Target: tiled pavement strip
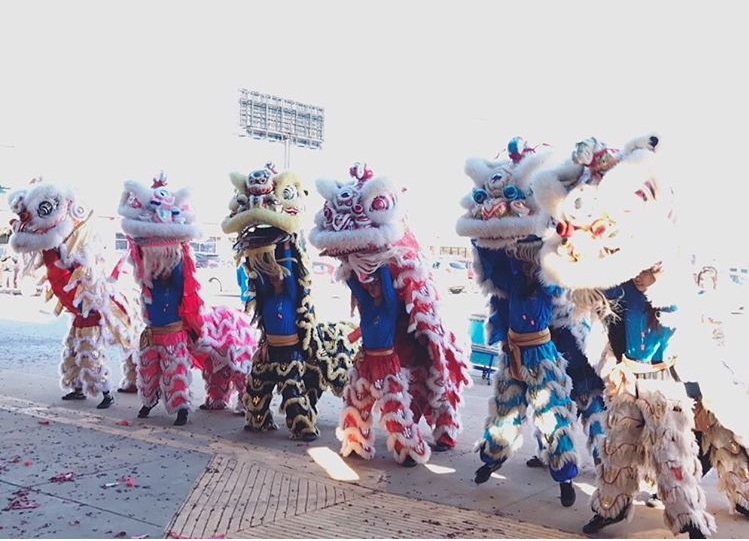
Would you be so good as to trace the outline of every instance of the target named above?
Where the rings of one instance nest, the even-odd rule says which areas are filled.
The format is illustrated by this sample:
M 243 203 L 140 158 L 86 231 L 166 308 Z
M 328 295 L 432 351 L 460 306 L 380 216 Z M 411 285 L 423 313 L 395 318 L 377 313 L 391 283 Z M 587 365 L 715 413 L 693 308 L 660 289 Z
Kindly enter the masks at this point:
M 276 471 L 256 462 L 241 461 L 217 454 L 167 529 L 181 536 L 207 538 L 224 534 L 233 538 L 305 538 L 309 537 L 348 538 L 388 537 L 401 538 L 567 538 L 580 536 L 556 530 L 476 511 L 386 493 L 344 483 L 317 479 Z
M 76 411 L 60 407 L 50 407 L 22 399 L 0 396 L 0 409 L 32 416 L 146 442 L 211 453 L 214 457 L 164 531 L 181 537 L 300 538 L 393 537 L 404 538 L 578 538 L 578 535 L 488 513 L 389 493 L 355 483 L 334 481 L 313 472 L 302 454 L 276 451 L 253 446 L 252 459 L 247 459 L 247 445 L 191 436 L 187 439 L 181 431 L 166 427 L 129 428 L 113 425 L 108 417 L 88 411 Z

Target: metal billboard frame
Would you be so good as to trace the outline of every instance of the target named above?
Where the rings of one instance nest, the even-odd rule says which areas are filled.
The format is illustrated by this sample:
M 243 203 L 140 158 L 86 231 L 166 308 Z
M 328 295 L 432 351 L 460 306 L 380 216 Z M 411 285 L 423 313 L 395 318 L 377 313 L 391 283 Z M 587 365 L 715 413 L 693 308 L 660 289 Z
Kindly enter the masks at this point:
M 290 166 L 290 146 L 317 150 L 321 149 L 324 138 L 324 111 L 322 107 L 306 104 L 277 96 L 240 88 L 239 105 L 239 121 L 241 130 L 240 137 L 284 143 L 284 169 Z

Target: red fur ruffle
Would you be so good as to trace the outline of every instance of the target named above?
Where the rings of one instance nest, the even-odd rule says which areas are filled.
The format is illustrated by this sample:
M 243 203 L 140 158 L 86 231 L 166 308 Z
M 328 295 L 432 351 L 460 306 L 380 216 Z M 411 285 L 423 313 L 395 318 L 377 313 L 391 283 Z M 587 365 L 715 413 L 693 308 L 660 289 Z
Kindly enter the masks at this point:
M 200 336 L 203 321 L 202 311 L 203 303 L 199 293 L 200 285 L 195 276 L 196 270 L 196 266 L 190 251 L 189 243 L 183 241 L 182 245 L 183 253 L 183 273 L 184 275 L 183 298 L 179 308 L 179 314 L 183 322 L 192 330 Z

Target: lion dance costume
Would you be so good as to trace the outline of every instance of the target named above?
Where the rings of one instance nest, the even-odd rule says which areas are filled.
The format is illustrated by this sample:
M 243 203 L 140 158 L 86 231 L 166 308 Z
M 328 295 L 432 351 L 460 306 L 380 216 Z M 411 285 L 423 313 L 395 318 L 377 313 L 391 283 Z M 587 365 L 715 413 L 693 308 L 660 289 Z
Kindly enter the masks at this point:
M 696 293 L 681 259 L 675 219 L 673 192 L 658 174 L 658 137 L 651 135 L 631 141 L 622 151 L 612 151 L 594 139 L 581 142 L 574 153 L 592 157 L 591 164 L 601 163 L 594 158 L 607 154 L 605 174 L 592 174 L 584 160 L 565 165 L 536 185 L 558 223 L 556 231 L 548 235 L 540 258 L 546 280 L 574 290 L 573 296 L 592 309 L 608 327 L 608 354 L 601 358 L 598 368 L 607 385 L 606 436 L 597 470 L 597 489 L 590 502 L 595 515 L 583 530 L 588 534 L 633 515 L 633 497 L 642 478 L 654 479 L 665 508 L 665 522 L 674 533 L 687 532 L 691 538 L 702 538 L 715 531 L 715 520 L 706 510 L 706 497 L 699 483 L 702 470 L 694 429 L 700 429 L 703 450 L 719 472 L 720 485 L 737 511 L 745 512 L 749 470 L 745 445 L 749 431 L 744 415 L 737 414 L 735 404 L 747 401 L 747 389 L 719 358 L 720 354 L 696 316 L 700 313 L 691 306 Z M 561 187 L 577 177 L 583 180 L 575 185 Z
M 343 391 L 346 374 L 357 346 L 349 341 L 354 326 L 344 323 L 318 324 L 311 295 L 311 278 L 300 224 L 306 193 L 298 176 L 291 172 L 277 173 L 271 163 L 249 174 L 233 173 L 229 176 L 236 191 L 230 202 L 230 214 L 222 223 L 223 232 L 237 235 L 235 247 L 238 263 L 243 264 L 247 272 L 249 289 L 253 294 L 247 305 L 261 331 L 260 346 L 255 356 L 244 396 L 246 411 L 246 431 L 276 430 L 270 407 L 273 392 L 276 387 L 282 396 L 281 409 L 292 438 L 312 441 L 320 435 L 316 424 L 317 402 L 324 390 L 330 390 L 339 397 Z
M 12 210 L 20 217 L 12 222 L 11 246 L 17 251 L 28 255 L 26 270 L 32 271 L 45 267 L 49 299 L 54 296 L 58 301 L 55 313 L 59 315 L 64 309 L 73 316 L 72 325 L 65 339 L 61 366 L 61 388 L 70 391 L 62 400 L 77 400 L 103 393 L 103 398 L 97 407 L 103 410 L 113 403 L 104 349 L 110 345 L 118 346 L 125 357 L 122 373 L 132 375 L 132 355 L 140 322 L 137 313 L 114 287 L 114 282 L 104 270 L 104 265 L 90 221 L 93 213 L 78 202 L 72 190 L 47 182 L 33 182 L 29 188 L 11 194 L 9 199 Z M 132 382 L 123 381 L 123 386 Z
M 247 316 L 237 310 L 220 306 L 208 310 L 204 308 L 195 274 L 196 268 L 188 242 L 199 235 L 188 202 L 188 192 L 184 189 L 172 193 L 166 187 L 166 181 L 162 174 L 149 188 L 133 181 L 126 182 L 118 211 L 122 217 L 122 227 L 128 238 L 130 256 L 135 270 L 135 277 L 141 287 L 143 313 L 148 325 L 141 337 L 139 360 L 138 390 L 143 404 L 138 417 L 146 418 L 161 396 L 169 414 L 177 412 L 176 426 L 185 424 L 188 412 L 193 410 L 190 369 L 194 366 L 200 368 L 205 382 L 206 398 L 200 409 L 226 409 L 234 391 L 238 392 L 238 406 L 240 410 L 245 377 L 249 371 L 252 357 L 257 345 L 256 332 Z
M 318 180 L 317 189 L 326 200 L 323 208 L 316 216 L 316 226 L 310 234 L 310 241 L 326 255 L 338 258 L 342 264 L 337 274 L 346 280 L 359 307 L 363 347 L 348 375 L 338 436 L 342 443 L 341 453 L 346 456 L 353 452 L 367 460 L 374 456 L 373 408 L 378 408 L 382 426 L 389 432 L 388 447 L 398 463 L 409 466 L 428 461 L 431 452 L 417 426 L 423 416 L 432 429 L 435 450 L 446 450 L 455 446 L 461 423 L 458 411 L 463 391 L 470 381 L 462 354 L 456 344 L 455 335 L 444 328 L 435 306 L 436 290 L 421 258 L 419 245 L 398 217 L 398 198 L 395 190 L 386 178 L 373 178 L 372 170 L 358 164 L 351 168 L 352 182 Z
M 483 290 L 490 297 L 487 336 L 489 343 L 502 342 L 505 353 L 500 360 L 494 382 L 494 395 L 489 402 L 489 413 L 483 436 L 476 446 L 484 465 L 476 471 L 476 483 L 483 483 L 523 444 L 521 431 L 528 405 L 533 407 L 537 437 L 544 462 L 548 463 L 551 477 L 560 484 L 562 504 L 570 507 L 576 499 L 571 480 L 578 474 L 578 457 L 571 435 L 579 413 L 588 440 L 588 448 L 596 461 L 603 432 L 601 418 L 604 407 L 602 396 L 603 384 L 587 362 L 588 356 L 602 340 L 594 340 L 601 328 L 592 329 L 589 321 L 574 317 L 574 310 L 567 291 L 540 283 L 537 258 L 548 219 L 536 202 L 530 185 L 533 175 L 549 160 L 549 152 L 544 149 L 537 152 L 517 137 L 508 144 L 509 159 L 496 161 L 473 158 L 467 160 L 465 170 L 475 185 L 470 195 L 463 199 L 462 205 L 468 211 L 457 223 L 457 234 L 473 239 L 476 273 Z

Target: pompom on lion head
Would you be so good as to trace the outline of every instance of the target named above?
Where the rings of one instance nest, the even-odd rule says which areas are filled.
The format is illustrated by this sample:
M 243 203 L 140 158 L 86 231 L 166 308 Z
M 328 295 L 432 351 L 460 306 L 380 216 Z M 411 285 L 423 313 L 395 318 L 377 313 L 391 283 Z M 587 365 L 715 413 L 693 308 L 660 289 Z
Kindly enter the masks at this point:
M 397 191 L 392 183 L 386 177 L 374 177 L 373 171 L 364 164 L 356 163 L 348 171 L 352 179 L 347 181 L 318 179 L 316 183 L 317 190 L 325 200 L 323 207 L 315 216 L 315 226 L 309 234 L 310 242 L 324 254 L 332 256 L 343 256 L 354 253 L 380 252 L 388 249 L 405 234 L 403 224 L 399 211 Z
M 456 232 L 461 236 L 476 239 L 478 245 L 487 248 L 502 248 L 533 235 L 541 235 L 547 225 L 548 216 L 541 212 L 535 201 L 530 184 L 531 177 L 549 158 L 550 152 L 543 150 L 537 151 L 528 145 L 522 138 L 517 137 L 512 139 L 508 145 L 509 159 L 494 161 L 478 158 L 469 158 L 465 164 L 465 172 L 475 184 L 472 191 L 462 199 L 461 205 L 467 212 L 457 221 Z
M 300 177 L 292 172 L 277 173 L 275 166 L 269 162 L 263 167 L 246 174 L 235 172 L 230 174 L 230 180 L 235 190 L 229 204 L 230 214 L 222 222 L 222 230 L 228 234 L 237 234 L 242 238 L 257 237 L 276 237 L 293 234 L 301 230 L 301 215 L 305 208 L 305 203 L 308 192 L 304 189 Z M 274 234 L 269 236 L 269 231 Z
M 122 217 L 122 228 L 127 235 L 135 239 L 152 239 L 171 240 L 178 242 L 188 241 L 197 238 L 200 234 L 194 223 L 194 217 L 189 204 L 189 190 L 185 188 L 172 192 L 168 189 L 166 179 L 163 173 L 154 179 L 150 188 L 140 183 L 131 180 L 124 182 L 124 189 L 119 203 L 118 212 Z
M 590 137 L 576 143 L 570 157 L 559 165 L 538 171 L 531 181 L 531 187 L 538 205 L 549 215 L 556 220 L 560 220 L 559 209 L 562 202 L 572 190 L 587 190 L 586 186 L 594 187 L 600 184 L 605 175 L 623 159 L 634 151 L 643 150 L 655 152 L 660 140 L 656 134 L 648 134 L 631 140 L 620 149 L 611 148 L 595 137 Z
M 615 154 L 615 162 L 598 182 L 575 185 L 552 209 L 557 222 L 556 229 L 548 231 L 541 254 L 542 266 L 549 280 L 569 289 L 594 288 L 608 288 L 625 282 L 666 259 L 677 246 L 673 190 L 658 177 L 658 158 L 654 151 L 659 142 L 655 135 L 633 141 Z
M 91 211 L 76 201 L 74 193 L 71 189 L 54 183 L 32 180 L 30 188 L 12 192 L 9 197 L 10 208 L 19 217 L 11 220 L 11 245 L 15 251 L 23 253 L 37 252 L 59 247 L 79 224 L 88 218 Z

